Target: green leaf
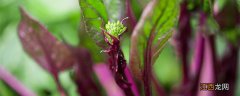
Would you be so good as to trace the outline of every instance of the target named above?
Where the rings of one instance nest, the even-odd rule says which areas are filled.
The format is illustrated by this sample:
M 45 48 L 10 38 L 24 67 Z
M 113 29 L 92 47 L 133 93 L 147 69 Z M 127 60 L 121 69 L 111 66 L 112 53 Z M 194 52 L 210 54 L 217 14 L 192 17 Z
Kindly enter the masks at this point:
M 97 46 L 104 47 L 106 46 L 104 39 L 101 33 L 101 26 L 103 29 L 103 25 L 108 21 L 108 17 L 106 9 L 102 0 L 79 0 L 79 2 L 81 10 L 81 14 L 80 31 L 79 35 L 80 39 L 80 45 L 83 46 L 88 49 L 91 53 L 93 57 L 94 61 L 98 62 L 103 60 L 104 57 L 106 57 L 102 55 L 104 54 L 100 54 L 101 49 Z
M 104 4 L 105 4 L 109 19 L 109 20 L 113 22 L 121 19 L 121 15 L 122 17 L 124 13 L 124 4 L 123 0 L 104 0 Z
M 234 29 L 229 29 L 222 32 L 224 34 L 222 34 L 226 39 L 228 41 L 236 46 L 239 46 L 240 44 L 238 42 L 240 41 L 239 36 L 240 38 L 240 29 L 238 28 L 232 28 Z
M 205 13 L 207 13 L 210 14 L 208 13 L 213 14 L 213 3 L 214 5 L 213 0 L 204 0 L 203 3 L 203 11 L 204 9 Z
M 152 64 L 153 64 L 170 37 L 171 37 L 173 27 L 177 24 L 177 21 L 179 13 L 179 1 L 177 0 L 153 0 L 146 6 L 141 16 L 140 20 L 134 30 L 132 36 L 130 63 L 134 73 L 138 77 L 140 72 L 139 67 L 143 66 L 144 59 L 144 55 L 146 51 L 147 50 L 151 50 L 151 60 Z M 147 46 L 151 46 L 151 49 L 147 49 Z
M 101 33 L 102 32 L 101 28 L 104 28 L 104 25 L 109 21 L 107 20 L 114 22 L 119 21 L 124 11 L 124 5 L 123 1 L 119 0 L 103 0 L 105 1 L 99 0 L 79 0 L 79 2 L 82 14 L 82 21 L 81 21 L 83 25 L 81 26 L 83 26 L 81 30 L 82 31 L 86 32 L 100 47 L 104 47 L 106 46 L 106 42 L 105 44 L 104 39 Z
M 15 91 L 9 86 L 4 82 L 1 80 L 0 81 L 0 87 L 1 85 L 0 90 L 0 95 L 3 96 L 14 96 L 19 95 L 15 92 L 17 91 Z
M 106 25 L 104 24 L 108 21 L 108 17 L 106 9 L 102 0 L 79 0 L 79 2 L 81 10 L 82 16 L 81 21 L 83 25 L 83 29 L 80 30 L 83 31 L 87 32 L 90 37 L 93 38 L 96 43 L 100 46 L 105 46 L 100 44 L 105 44 L 102 42 L 104 42 L 103 38 L 101 34 L 101 29 L 102 25 Z

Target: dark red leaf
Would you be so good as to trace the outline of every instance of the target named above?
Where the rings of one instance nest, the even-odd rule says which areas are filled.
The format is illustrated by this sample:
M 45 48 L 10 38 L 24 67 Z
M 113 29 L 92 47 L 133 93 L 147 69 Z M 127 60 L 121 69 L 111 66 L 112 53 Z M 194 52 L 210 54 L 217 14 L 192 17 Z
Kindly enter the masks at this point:
M 20 40 L 25 51 L 41 66 L 48 71 L 52 72 L 53 70 L 60 71 L 65 69 L 71 67 L 74 62 L 74 60 L 72 57 L 71 53 L 68 49 L 63 43 L 59 41 L 42 25 L 38 22 L 33 19 L 21 8 L 20 10 L 22 18 L 20 22 L 18 32 Z
M 58 75 L 60 71 L 68 68 L 72 66 L 75 62 L 72 54 L 66 45 L 57 40 L 44 26 L 40 24 L 29 16 L 23 9 L 24 8 L 20 8 L 20 11 L 22 18 L 19 25 L 18 32 L 19 37 L 21 42 L 24 49 L 39 65 L 52 74 L 56 83 L 61 96 L 65 96 L 67 95 L 64 91 L 64 90 L 59 81 Z

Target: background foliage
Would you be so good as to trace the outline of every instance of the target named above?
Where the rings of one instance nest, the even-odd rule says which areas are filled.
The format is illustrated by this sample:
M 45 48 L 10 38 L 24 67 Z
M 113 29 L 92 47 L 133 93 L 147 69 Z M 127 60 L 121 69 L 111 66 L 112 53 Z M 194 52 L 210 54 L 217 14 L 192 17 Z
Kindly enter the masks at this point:
M 98 47 L 86 39 L 81 39 L 82 37 L 79 38 L 81 28 L 80 19 L 81 15 L 78 0 L 0 0 L 0 64 L 10 71 L 13 74 L 29 88 L 31 89 L 39 95 L 45 95 L 58 96 L 59 94 L 55 85 L 53 78 L 29 57 L 23 50 L 18 37 L 17 36 L 17 26 L 20 20 L 19 6 L 24 6 L 29 13 L 35 18 L 45 25 L 49 30 L 58 40 L 64 41 L 72 45 L 76 46 L 80 43 L 88 47 L 92 47 L 94 48 L 90 51 L 96 55 L 101 51 Z M 170 90 L 171 86 L 176 86 L 181 79 L 181 68 L 180 62 L 176 56 L 173 46 L 167 44 L 163 51 L 157 59 L 155 64 L 153 68 L 156 75 L 160 82 L 166 89 Z M 77 96 L 76 90 L 76 86 L 71 82 L 69 74 L 71 74 L 70 70 L 60 74 L 60 79 L 65 89 L 69 92 L 70 96 Z M 122 47 L 125 57 L 129 63 L 130 39 L 126 33 L 122 38 Z M 0 96 L 15 96 L 16 94 L 5 83 L 0 80 Z M 110 0 L 106 0 L 107 9 L 114 9 L 108 12 L 112 19 L 110 20 L 116 20 L 116 18 L 120 18 L 116 12 L 120 8 L 114 8 L 110 5 L 117 5 L 122 3 L 120 2 L 107 2 Z M 223 54 L 226 44 L 222 36 L 217 36 L 217 54 Z M 139 7 L 137 0 L 132 0 L 132 4 L 134 12 L 138 20 L 139 19 L 143 8 Z M 237 90 L 240 90 L 240 74 L 238 74 L 238 85 Z M 218 0 L 220 7 L 223 5 L 225 0 Z M 100 61 L 101 59 L 93 55 L 95 61 Z M 143 0 L 140 4 L 144 5 L 149 0 Z M 196 21 L 192 20 L 193 24 L 192 26 L 196 26 Z M 240 95 L 240 91 L 236 91 L 237 96 Z M 99 50 L 98 52 L 94 51 L 95 49 Z M 193 49 L 190 50 L 193 52 Z

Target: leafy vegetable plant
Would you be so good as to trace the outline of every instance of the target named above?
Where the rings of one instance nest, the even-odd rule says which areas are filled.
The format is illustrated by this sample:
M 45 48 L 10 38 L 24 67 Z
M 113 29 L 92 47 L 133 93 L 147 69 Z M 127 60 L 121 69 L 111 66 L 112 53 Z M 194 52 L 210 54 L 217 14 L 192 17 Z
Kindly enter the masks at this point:
M 212 0 L 121 0 L 79 0 L 81 17 L 79 34 L 80 42 L 76 47 L 68 43 L 63 39 L 58 39 L 45 27 L 27 13 L 24 7 L 20 7 L 21 18 L 18 28 L 18 36 L 24 50 L 29 56 L 54 78 L 60 96 L 69 96 L 69 94 L 61 83 L 59 76 L 63 71 L 70 70 L 71 72 L 70 76 L 76 87 L 76 92 L 82 96 L 143 96 L 169 96 L 203 96 L 203 94 L 210 96 L 234 96 L 237 79 L 237 69 L 240 39 L 239 38 L 240 13 L 237 0 L 230 0 L 226 1 L 224 6 L 220 9 L 216 1 Z M 180 60 L 182 79 L 178 86 L 168 88 L 158 80 L 153 67 L 164 48 L 170 40 L 175 49 L 176 57 Z M 0 77 L 20 95 L 33 96 L 37 94 L 27 89 L 6 70 L 0 68 Z M 205 91 L 199 90 L 199 83 L 228 83 L 230 86 L 228 91 Z M 221 56 L 217 52 L 218 48 L 216 43 L 218 37 L 224 38 L 226 46 L 225 50 Z M 125 53 L 122 49 L 124 39 L 127 39 L 130 44 L 128 47 L 130 51 Z M 229 18 L 227 21 L 225 18 Z

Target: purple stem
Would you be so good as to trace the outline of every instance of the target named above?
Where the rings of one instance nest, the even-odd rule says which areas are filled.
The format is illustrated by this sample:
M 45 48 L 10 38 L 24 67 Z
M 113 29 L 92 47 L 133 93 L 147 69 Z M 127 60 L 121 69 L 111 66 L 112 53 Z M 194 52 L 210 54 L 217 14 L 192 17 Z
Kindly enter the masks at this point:
M 206 17 L 204 13 L 202 12 L 200 13 L 199 24 L 199 29 L 198 27 L 199 32 L 197 33 L 196 40 L 196 44 L 195 49 L 197 49 L 193 52 L 195 53 L 194 56 L 191 68 L 192 75 L 194 78 L 192 82 L 191 88 L 190 91 L 190 96 L 196 96 L 198 91 L 198 87 L 195 86 L 198 86 L 200 79 L 201 72 L 203 65 L 204 57 L 205 45 L 205 41 L 206 43 L 204 36 L 203 37 L 204 30 L 204 26 L 206 19 Z
M 204 46 L 204 41 L 203 32 L 204 34 L 203 30 L 204 32 L 203 28 L 206 20 L 205 20 L 206 18 L 203 12 L 200 13 L 199 25 L 199 29 L 198 27 L 199 32 L 197 33 L 196 40 L 196 44 L 195 49 L 197 49 L 193 52 L 195 53 L 193 60 L 192 64 L 193 63 L 191 68 L 192 70 L 190 71 L 194 74 L 193 75 L 199 74 L 202 64 L 203 60 Z
M 205 40 L 203 36 L 202 32 L 198 32 L 197 35 L 196 40 L 197 38 L 196 43 L 196 47 L 195 45 L 196 50 L 193 52 L 195 53 L 194 56 L 191 68 L 192 76 L 193 78 L 194 76 L 192 83 L 190 91 L 190 96 L 196 96 L 198 87 L 195 86 L 198 86 L 200 75 L 202 69 L 203 61 L 204 54 Z
M 57 74 L 53 74 L 53 77 L 56 83 L 57 87 L 58 90 L 61 96 L 67 96 L 67 95 L 63 87 L 60 82 L 59 77 L 59 75 Z
M 126 67 L 125 70 L 125 72 L 127 79 L 131 85 L 131 89 L 133 93 L 134 96 L 140 96 L 139 92 L 133 78 L 131 77 L 133 77 L 128 67 Z
M 182 84 L 185 85 L 187 84 L 189 80 L 188 63 L 187 61 L 188 51 L 189 50 L 188 45 L 189 38 L 191 35 L 191 31 L 190 18 L 191 16 L 187 8 L 187 2 L 183 2 L 181 5 L 180 15 L 179 22 L 179 31 L 176 35 L 176 42 L 177 46 L 176 44 L 177 51 L 180 57 L 182 65 L 182 70 L 183 75 Z
M 115 78 L 116 83 L 121 87 L 127 96 L 133 96 L 133 93 L 130 86 L 131 85 L 128 80 L 126 76 L 125 69 L 127 65 L 126 61 L 124 57 L 124 55 L 121 49 L 120 48 L 120 43 L 119 39 L 113 36 L 107 32 L 104 32 L 105 35 L 104 36 L 106 42 L 108 43 L 109 47 L 108 52 L 107 52 L 109 56 L 109 60 L 110 66 L 111 71 L 112 71 Z M 112 45 L 108 40 L 106 36 L 106 35 L 110 36 L 112 39 Z
M 152 44 L 154 37 L 154 31 L 156 27 L 153 27 L 151 31 L 150 36 L 148 39 L 146 48 L 144 54 L 144 65 L 143 76 L 144 88 L 145 92 L 145 96 L 152 96 L 152 91 L 151 93 L 152 88 L 151 84 L 152 78 Z
M 213 47 L 214 45 L 212 42 L 213 38 L 212 40 L 208 35 L 206 38 L 205 48 L 204 55 L 204 63 L 203 63 L 201 72 L 199 81 L 201 82 L 199 83 L 215 83 L 215 67 L 214 69 L 215 61 L 215 50 L 211 50 L 215 47 Z M 215 96 L 215 91 L 198 91 L 198 95 L 196 96 Z
M 9 72 L 1 66 L 0 67 L 0 80 L 2 80 L 17 92 L 19 95 L 24 96 L 38 96 L 26 87 L 18 80 Z
M 194 50 L 194 55 L 193 60 L 191 66 L 191 72 L 193 76 L 199 75 L 202 65 L 203 60 L 204 48 L 204 40 L 205 42 L 202 32 L 197 32 L 196 41 L 195 49 L 197 50 Z
M 106 91 L 108 96 L 124 96 L 124 93 L 122 89 L 121 91 L 121 87 L 120 89 L 118 85 L 117 85 L 111 72 L 106 64 L 95 64 L 94 66 L 94 70 L 99 80 Z
M 228 96 L 233 96 L 233 94 L 234 94 L 236 90 L 235 90 L 237 78 L 238 66 L 238 61 L 239 63 L 238 59 L 239 47 L 233 45 L 229 43 L 227 47 L 226 53 L 224 55 L 220 62 L 220 67 L 218 68 L 221 68 L 218 75 L 218 79 L 217 83 L 218 82 L 228 83 L 229 85 L 229 90 L 227 91 L 219 91 L 218 90 L 217 95 L 221 96 L 225 96 L 230 95 Z

